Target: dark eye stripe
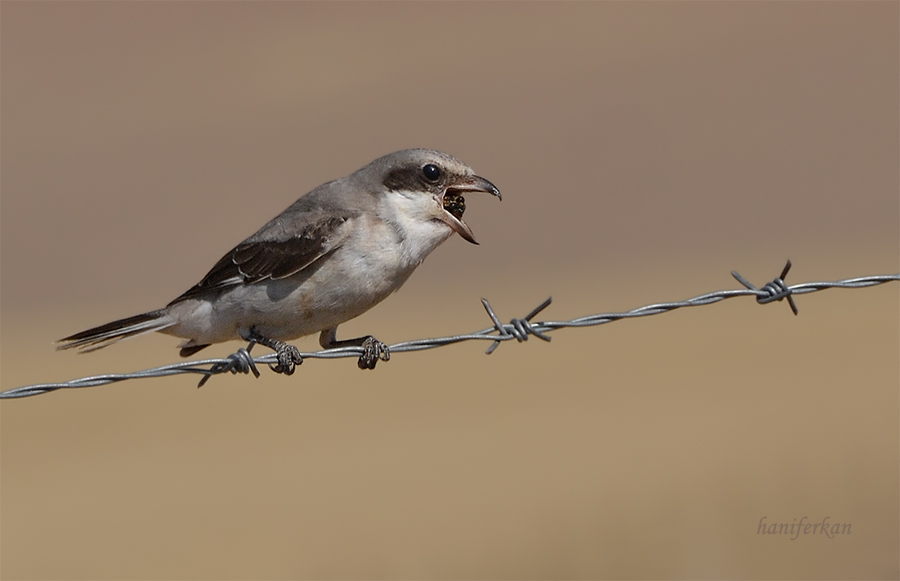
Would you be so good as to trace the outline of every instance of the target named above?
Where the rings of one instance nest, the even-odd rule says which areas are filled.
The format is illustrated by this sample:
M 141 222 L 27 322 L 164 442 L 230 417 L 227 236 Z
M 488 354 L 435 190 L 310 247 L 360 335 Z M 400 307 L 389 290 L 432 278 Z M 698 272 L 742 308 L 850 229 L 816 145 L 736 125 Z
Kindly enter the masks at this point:
M 383 183 L 386 188 L 393 191 L 427 191 L 431 190 L 440 183 L 440 180 L 444 178 L 444 173 L 442 169 L 434 164 L 427 164 L 423 166 L 408 166 L 395 168 L 388 172 L 384 179 Z M 437 178 L 433 177 L 437 171 Z
M 384 184 L 387 189 L 394 191 L 415 191 L 423 189 L 423 185 L 419 176 L 419 168 L 407 169 L 395 169 L 389 172 L 384 181 Z

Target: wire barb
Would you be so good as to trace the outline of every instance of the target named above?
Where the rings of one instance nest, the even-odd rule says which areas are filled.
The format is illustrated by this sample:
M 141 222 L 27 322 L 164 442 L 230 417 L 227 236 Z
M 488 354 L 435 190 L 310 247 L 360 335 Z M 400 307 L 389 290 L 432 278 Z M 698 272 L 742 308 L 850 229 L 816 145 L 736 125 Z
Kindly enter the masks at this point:
M 257 341 L 251 340 L 247 348 L 242 348 L 225 358 L 222 362 L 216 363 L 210 367 L 198 384 L 198 388 L 202 387 L 209 379 L 215 375 L 228 372 L 235 374 L 241 373 L 246 374 L 253 373 L 256 378 L 260 378 L 260 373 L 250 352 Z
M 786 298 L 794 315 L 798 315 L 798 310 L 792 296 L 793 290 L 785 284 L 784 279 L 792 267 L 792 262 L 788 259 L 779 277 L 768 283 L 759 289 L 750 283 L 736 271 L 732 271 L 732 276 L 748 289 L 753 291 L 757 291 L 757 302 L 760 304 L 766 304 L 775 301 L 780 301 Z
M 530 334 L 549 342 L 548 332 L 563 328 L 594 326 L 619 320 L 665 313 L 680 308 L 709 305 L 731 298 L 753 295 L 760 304 L 787 299 L 795 316 L 798 312 L 792 296 L 836 288 L 864 288 L 900 280 L 900 274 L 867 276 L 831 282 L 810 282 L 789 286 L 783 281 L 792 266 L 788 260 L 780 276 L 758 289 L 734 270 L 732 274 L 746 289 L 716 291 L 683 301 L 652 304 L 621 313 L 596 314 L 565 321 L 532 322 L 531 320 L 551 304 L 550 297 L 521 319 L 513 318 L 509 324 L 502 324 L 487 299 L 481 300 L 493 326 L 469 334 L 408 341 L 389 346 L 389 353 L 409 352 L 435 348 L 470 340 L 487 340 L 492 342 L 485 353 L 491 354 L 501 342 L 515 339 L 519 342 L 526 341 Z M 255 343 L 251 342 L 246 349 L 241 349 L 226 358 L 176 363 L 134 373 L 101 375 L 64 382 L 31 385 L 0 392 L 0 399 L 22 398 L 51 392 L 57 390 L 99 386 L 131 379 L 169 376 L 186 373 L 203 374 L 198 386 L 204 385 L 212 376 L 224 373 L 260 375 L 257 364 L 277 364 L 277 354 L 271 353 L 254 358 L 249 353 Z M 299 354 L 304 358 L 328 359 L 359 356 L 365 352 L 363 347 L 352 346 Z
M 519 343 L 527 340 L 529 334 L 534 335 L 543 340 L 549 342 L 551 338 L 543 333 L 538 329 L 531 325 L 530 320 L 552 303 L 552 297 L 548 297 L 547 299 L 522 319 L 513 318 L 508 325 L 501 324 L 498 318 L 487 300 L 483 298 L 481 300 L 499 335 L 504 340 L 515 338 Z M 488 356 L 499 346 L 501 339 L 496 339 L 485 352 Z

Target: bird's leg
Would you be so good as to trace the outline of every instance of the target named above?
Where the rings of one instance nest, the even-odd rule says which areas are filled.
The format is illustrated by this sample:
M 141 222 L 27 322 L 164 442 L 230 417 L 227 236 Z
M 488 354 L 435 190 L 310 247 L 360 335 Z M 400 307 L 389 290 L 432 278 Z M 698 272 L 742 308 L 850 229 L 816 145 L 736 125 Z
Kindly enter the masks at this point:
M 390 352 L 388 346 L 384 343 L 375 339 L 372 335 L 346 340 L 337 340 L 336 335 L 336 328 L 332 328 L 321 332 L 319 340 L 320 345 L 325 349 L 353 346 L 363 347 L 364 353 L 359 357 L 358 366 L 361 369 L 374 369 L 378 360 L 389 361 L 390 357 Z
M 278 340 L 275 340 L 264 337 L 258 333 L 254 326 L 249 331 L 241 334 L 243 339 L 250 342 L 252 346 L 254 342 L 274 350 L 277 356 L 278 361 L 277 365 L 269 365 L 274 372 L 289 375 L 293 374 L 295 370 L 295 365 L 300 365 L 303 361 L 298 349 L 294 346 Z

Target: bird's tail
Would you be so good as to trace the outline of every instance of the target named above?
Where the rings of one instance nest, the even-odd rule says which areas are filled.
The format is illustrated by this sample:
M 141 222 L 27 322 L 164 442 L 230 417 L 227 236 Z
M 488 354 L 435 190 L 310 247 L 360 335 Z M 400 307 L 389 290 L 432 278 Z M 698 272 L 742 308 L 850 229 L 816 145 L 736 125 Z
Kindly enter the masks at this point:
M 110 345 L 122 339 L 162 330 L 174 325 L 175 321 L 168 317 L 165 310 L 157 310 L 119 320 L 78 333 L 59 340 L 57 348 L 61 350 L 73 348 L 77 348 L 82 353 L 96 350 Z

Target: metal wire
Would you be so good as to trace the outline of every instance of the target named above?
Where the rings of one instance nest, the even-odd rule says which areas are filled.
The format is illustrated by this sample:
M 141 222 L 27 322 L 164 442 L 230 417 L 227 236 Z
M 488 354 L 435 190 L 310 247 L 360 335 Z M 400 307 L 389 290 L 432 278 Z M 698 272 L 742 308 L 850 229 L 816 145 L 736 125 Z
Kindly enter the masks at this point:
M 735 271 L 732 275 L 745 289 L 717 291 L 682 301 L 652 304 L 624 312 L 596 314 L 565 321 L 530 322 L 534 317 L 551 304 L 551 298 L 547 299 L 522 319 L 514 318 L 507 324 L 502 324 L 488 301 L 482 298 L 482 303 L 492 323 L 491 327 L 467 334 L 402 342 L 388 346 L 391 354 L 431 349 L 470 340 L 491 341 L 485 353 L 490 355 L 503 341 L 526 341 L 530 334 L 548 342 L 552 339 L 547 333 L 562 328 L 594 326 L 623 319 L 660 314 L 681 308 L 709 305 L 730 298 L 752 296 L 761 304 L 787 299 L 794 314 L 798 312 L 793 296 L 834 288 L 863 288 L 900 280 L 900 274 L 868 276 L 831 282 L 810 282 L 789 286 L 783 281 L 792 266 L 788 260 L 780 276 L 758 289 Z M 223 359 L 210 359 L 177 363 L 132 373 L 98 375 L 65 382 L 30 385 L 0 392 L 0 399 L 20 398 L 47 393 L 58 390 L 91 387 L 133 379 L 160 377 L 188 373 L 203 375 L 201 386 L 212 376 L 224 373 L 252 373 L 259 378 L 258 364 L 277 364 L 275 353 L 254 357 L 250 355 L 252 344 Z M 342 347 L 338 348 L 300 354 L 305 358 L 329 359 L 362 356 L 363 347 Z

